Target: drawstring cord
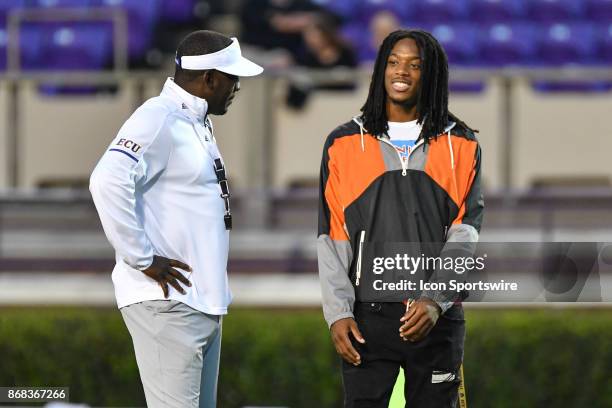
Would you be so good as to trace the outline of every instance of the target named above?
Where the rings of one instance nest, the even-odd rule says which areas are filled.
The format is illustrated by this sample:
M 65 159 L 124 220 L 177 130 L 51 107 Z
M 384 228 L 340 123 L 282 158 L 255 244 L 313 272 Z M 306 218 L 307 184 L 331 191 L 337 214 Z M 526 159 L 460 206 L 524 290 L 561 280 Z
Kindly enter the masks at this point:
M 364 130 L 363 124 L 359 121 L 357 116 L 355 117 L 353 117 L 352 121 L 356 123 L 359 127 L 360 131 L 361 142 L 361 146 L 362 152 L 365 152 Z
M 361 144 L 362 152 L 365 152 L 364 139 L 363 126 L 360 125 L 359 128 L 360 128 Z
M 449 128 L 447 135 L 448 142 L 449 146 L 450 155 L 451 169 L 455 169 L 454 155 L 452 143 L 451 132 Z
M 447 138 L 449 146 L 450 156 L 452 180 L 453 180 L 453 185 L 455 192 L 455 197 L 459 197 L 458 187 L 457 184 L 456 175 L 454 171 L 455 167 L 454 153 L 453 150 L 451 132 L 449 128 L 447 135 Z
M 447 138 L 449 147 L 450 160 L 451 164 L 451 169 L 454 170 L 455 166 L 454 154 L 453 150 L 451 133 L 452 125 L 448 130 L 447 134 Z M 364 129 L 362 123 L 359 122 L 356 117 L 352 120 L 359 125 L 360 133 L 360 139 L 362 152 L 365 152 Z M 406 169 L 403 169 L 402 175 L 406 175 Z

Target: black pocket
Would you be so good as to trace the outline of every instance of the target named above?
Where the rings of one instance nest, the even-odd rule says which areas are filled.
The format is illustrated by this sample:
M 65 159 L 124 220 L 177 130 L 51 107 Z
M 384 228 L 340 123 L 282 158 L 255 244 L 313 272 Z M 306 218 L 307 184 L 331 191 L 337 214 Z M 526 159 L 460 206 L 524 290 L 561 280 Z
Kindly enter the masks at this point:
M 449 316 L 441 315 L 436 324 L 425 340 L 426 344 L 426 357 L 432 370 L 443 372 L 451 372 L 456 374 L 463 360 L 465 333 L 465 321 L 460 318 L 464 315 L 461 307 L 455 306 L 447 311 L 451 313 Z
M 461 321 L 461 322 L 465 321 L 463 309 L 461 305 L 456 304 L 451 307 L 444 313 L 439 317 L 441 318 L 454 321 Z

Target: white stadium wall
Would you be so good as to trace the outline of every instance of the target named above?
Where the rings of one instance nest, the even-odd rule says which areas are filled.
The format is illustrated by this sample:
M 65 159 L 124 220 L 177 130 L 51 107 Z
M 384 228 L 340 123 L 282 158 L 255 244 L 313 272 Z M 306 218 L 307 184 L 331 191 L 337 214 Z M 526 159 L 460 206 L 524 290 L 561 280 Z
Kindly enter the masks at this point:
M 528 187 L 534 178 L 584 178 L 597 176 L 612 177 L 612 92 L 597 94 L 568 93 L 563 95 L 537 93 L 533 91 L 527 81 L 520 81 L 515 84 L 514 101 L 516 108 L 516 116 L 514 137 L 515 143 L 512 151 L 514 171 L 513 175 L 514 184 L 520 187 Z
M 227 115 L 214 118 L 217 139 L 229 169 L 233 187 L 258 188 L 268 173 L 273 188 L 284 188 L 294 181 L 315 181 L 318 177 L 323 142 L 332 129 L 358 112 L 367 94 L 367 83 L 362 84 L 355 92 L 320 91 L 312 94 L 303 111 L 290 110 L 284 103 L 286 84 L 284 80 L 248 79 L 241 83 L 242 89 Z M 19 112 L 19 187 L 34 187 L 44 180 L 86 179 L 102 152 L 142 97 L 147 98 L 159 94 L 163 80 L 162 76 L 146 80 L 141 94 L 133 80 L 123 80 L 116 95 L 89 97 L 46 97 L 39 94 L 33 82 L 21 82 Z M 511 159 L 513 188 L 529 188 L 534 178 L 551 177 L 612 176 L 609 154 L 612 149 L 612 93 L 596 94 L 543 94 L 534 92 L 526 80 L 514 80 L 512 103 L 514 107 L 513 136 Z M 450 95 L 451 110 L 481 132 L 479 138 L 483 151 L 483 174 L 485 185 L 490 188 L 503 187 L 503 159 L 505 152 L 503 140 L 503 96 L 501 79 L 489 79 L 484 92 L 475 94 L 464 93 Z M 5 82 L 0 82 L 0 188 L 9 186 L 8 154 L 8 97 Z
M 42 181 L 87 178 L 99 158 L 133 109 L 135 98 L 134 84 L 130 81 L 125 81 L 121 85 L 117 94 L 112 96 L 78 97 L 62 98 L 43 96 L 39 93 L 35 84 L 31 82 L 22 83 L 20 96 L 19 115 L 20 141 L 19 162 L 19 185 L 23 187 L 34 187 Z

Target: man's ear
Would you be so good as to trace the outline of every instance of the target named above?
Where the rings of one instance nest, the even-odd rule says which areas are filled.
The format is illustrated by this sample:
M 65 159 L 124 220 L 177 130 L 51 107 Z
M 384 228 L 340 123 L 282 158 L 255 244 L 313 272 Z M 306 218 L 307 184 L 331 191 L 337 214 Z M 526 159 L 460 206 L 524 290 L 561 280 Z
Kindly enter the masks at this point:
M 213 90 L 216 88 L 217 83 L 217 79 L 214 70 L 206 70 L 203 75 L 205 84 L 208 89 Z

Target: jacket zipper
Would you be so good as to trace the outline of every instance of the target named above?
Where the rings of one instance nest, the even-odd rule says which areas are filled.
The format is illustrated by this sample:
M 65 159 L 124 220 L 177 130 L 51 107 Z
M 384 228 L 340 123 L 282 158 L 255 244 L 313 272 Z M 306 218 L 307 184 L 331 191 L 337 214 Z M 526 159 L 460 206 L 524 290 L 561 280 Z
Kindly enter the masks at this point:
M 408 165 L 411 154 L 416 150 L 416 148 L 423 144 L 423 139 L 420 139 L 412 148 L 410 152 L 407 157 L 406 161 L 405 162 L 401 156 L 401 154 L 391 142 L 382 137 L 378 137 L 378 141 L 379 140 L 391 146 L 396 153 L 399 159 L 401 167 L 402 167 L 402 176 L 406 176 L 407 174 Z
M 363 245 L 365 238 L 365 230 L 362 230 L 360 233 L 359 245 L 357 262 L 356 269 L 356 286 L 359 286 L 361 274 L 362 261 L 362 257 Z

